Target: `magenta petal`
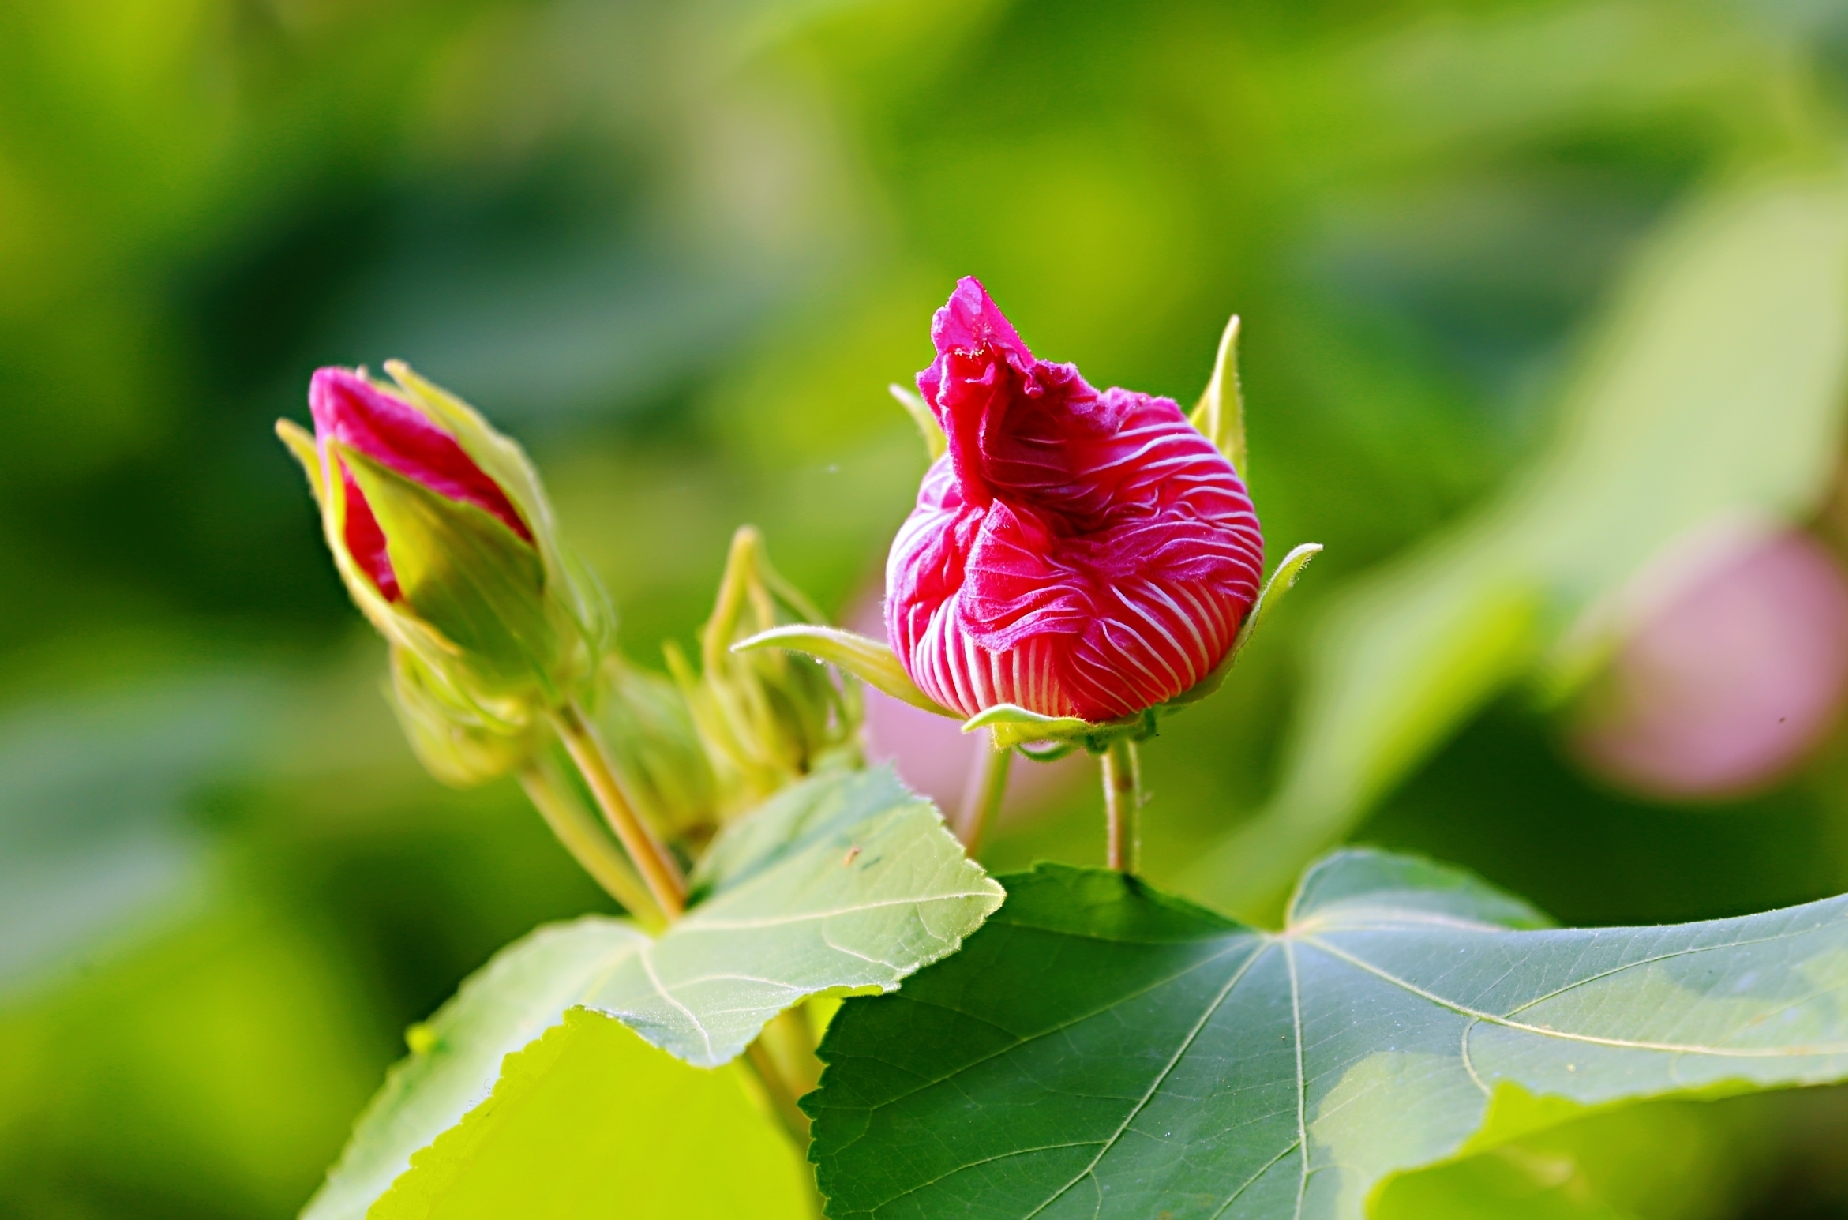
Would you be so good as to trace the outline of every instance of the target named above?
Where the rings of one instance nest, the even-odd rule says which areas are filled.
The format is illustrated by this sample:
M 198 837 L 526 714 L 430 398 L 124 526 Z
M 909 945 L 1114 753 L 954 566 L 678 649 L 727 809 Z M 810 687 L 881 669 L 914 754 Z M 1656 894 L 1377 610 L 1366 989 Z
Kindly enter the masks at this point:
M 344 538 L 348 552 L 388 601 L 401 600 L 402 592 L 389 559 L 385 536 L 354 478 L 342 463 L 340 471 L 343 483 L 346 508 Z
M 932 324 L 938 357 L 917 381 L 949 438 L 949 452 L 928 474 L 888 560 L 887 630 L 891 645 L 924 693 L 968 716 L 1005 701 L 1042 713 L 1106 720 L 1129 715 L 1190 689 L 1223 660 L 1257 593 L 1263 554 L 1262 533 L 1244 486 L 1230 464 L 1171 401 L 1115 388 L 1099 394 L 1069 365 L 1035 360 L 976 280 L 964 279 Z
M 481 508 L 503 522 L 528 544 L 534 540 L 531 532 L 499 485 L 477 466 L 450 434 L 438 427 L 410 402 L 376 386 L 350 369 L 329 367 L 316 370 L 310 383 L 309 402 L 317 439 L 324 448 L 330 439 L 351 448 L 446 497 Z M 395 600 L 399 594 L 380 528 L 351 474 L 342 469 L 347 501 L 346 543 L 350 551 L 386 597 Z
M 928 403 L 936 404 L 945 360 L 952 352 L 995 352 L 1012 361 L 1017 369 L 1024 372 L 1034 364 L 1033 357 L 1010 324 L 975 277 L 963 277 L 947 303 L 933 315 L 931 337 L 939 357 L 918 376 L 919 389 Z

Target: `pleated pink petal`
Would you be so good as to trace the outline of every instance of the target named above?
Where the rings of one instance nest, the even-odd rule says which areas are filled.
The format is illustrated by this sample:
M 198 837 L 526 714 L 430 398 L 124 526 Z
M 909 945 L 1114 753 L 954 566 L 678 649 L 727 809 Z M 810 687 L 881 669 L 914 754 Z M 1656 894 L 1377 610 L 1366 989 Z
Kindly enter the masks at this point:
M 888 558 L 886 618 L 889 643 L 924 693 L 967 716 L 999 703 L 1098 721 L 1132 714 L 1194 687 L 1225 657 L 1258 591 L 1264 551 L 1259 523 L 1235 469 L 1170 400 L 1119 389 L 1097 392 L 1070 366 L 1035 360 L 977 281 L 965 278 L 932 324 L 938 356 L 917 382 L 949 439 L 949 452 L 929 470 Z

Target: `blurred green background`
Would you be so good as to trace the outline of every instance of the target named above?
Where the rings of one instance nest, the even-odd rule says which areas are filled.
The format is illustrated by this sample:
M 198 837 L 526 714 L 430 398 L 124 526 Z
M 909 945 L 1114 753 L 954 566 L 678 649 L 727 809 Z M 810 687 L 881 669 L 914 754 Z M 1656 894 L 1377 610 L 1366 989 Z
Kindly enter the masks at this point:
M 403 1037 L 498 946 L 543 921 L 606 905 L 508 784 L 454 793 L 418 770 L 381 694 L 383 650 L 347 605 L 273 418 L 302 417 L 312 368 L 404 357 L 525 441 L 545 471 L 566 530 L 620 603 L 624 646 L 644 661 L 702 619 L 734 525 L 761 524 L 780 568 L 832 609 L 869 597 L 925 458 L 884 388 L 927 363 L 929 316 L 961 274 L 979 274 L 1040 356 L 1078 362 L 1091 381 L 1195 398 L 1228 313 L 1240 312 L 1254 492 L 1273 556 L 1307 539 L 1328 548 L 1228 689 L 1147 747 L 1146 861 L 1153 880 L 1258 916 L 1308 855 L 1346 835 L 1469 865 L 1572 923 L 1653 922 L 1734 914 L 1848 890 L 1848 770 L 1837 733 L 1738 799 L 1651 800 L 1589 773 L 1568 744 L 1584 678 L 1609 652 L 1574 642 L 1670 541 L 1728 512 L 1801 527 L 1840 552 L 1842 361 L 1848 338 L 1848 6 L 1838 0 L 1402 2 L 759 0 L 56 0 L 0 6 L 0 1043 L 0 1217 L 288 1217 L 310 1195 Z M 1826 1091 L 1625 1109 L 1404 1185 L 1395 1216 L 1848 1217 L 1848 1094 Z M 992 863 L 1101 859 L 1096 796 L 1079 787 L 1007 828 Z

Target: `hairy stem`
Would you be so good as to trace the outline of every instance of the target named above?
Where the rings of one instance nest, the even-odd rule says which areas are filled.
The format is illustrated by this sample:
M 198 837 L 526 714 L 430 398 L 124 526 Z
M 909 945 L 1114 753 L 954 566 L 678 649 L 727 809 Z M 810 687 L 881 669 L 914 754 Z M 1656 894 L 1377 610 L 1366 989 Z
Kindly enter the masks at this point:
M 524 790 L 560 842 L 601 887 L 652 933 L 665 928 L 666 920 L 635 869 L 572 790 L 566 778 L 549 759 L 540 758 L 522 768 L 519 777 Z
M 1112 742 L 1101 760 L 1106 815 L 1107 863 L 1110 868 L 1132 875 L 1136 871 L 1139 842 L 1139 815 L 1141 800 L 1139 765 L 1135 744 L 1119 737 Z
M 978 749 L 965 792 L 953 829 L 971 859 L 978 859 L 984 839 L 998 812 L 1004 798 L 1013 751 L 995 748 L 991 736 L 986 749 Z
M 553 712 L 554 723 L 567 750 L 583 776 L 610 827 L 636 867 L 658 906 L 670 921 L 679 917 L 684 910 L 687 888 L 680 867 L 667 848 L 635 811 L 622 789 L 602 743 L 575 702 Z

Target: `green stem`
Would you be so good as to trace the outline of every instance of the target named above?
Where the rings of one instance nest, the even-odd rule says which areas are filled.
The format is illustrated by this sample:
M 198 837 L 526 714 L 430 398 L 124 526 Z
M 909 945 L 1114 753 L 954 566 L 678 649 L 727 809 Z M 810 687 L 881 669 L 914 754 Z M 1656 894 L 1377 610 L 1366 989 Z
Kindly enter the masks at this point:
M 797 1005 L 778 1014 L 746 1050 L 746 1062 L 760 1083 L 801 1164 L 813 1215 L 820 1220 L 825 1212 L 807 1159 L 810 1140 L 810 1119 L 799 1107 L 799 1099 L 818 1085 L 822 1066 L 816 1054 L 817 1035 L 805 1005 Z
M 1107 863 L 1110 868 L 1129 874 L 1136 873 L 1139 842 L 1139 812 L 1141 800 L 1139 766 L 1135 745 L 1124 737 L 1113 740 L 1101 760 L 1106 814 Z
M 780 1012 L 768 1024 L 760 1037 L 768 1045 L 795 1097 L 799 1099 L 818 1086 L 822 1065 L 816 1053 L 818 1038 L 807 1004 L 798 1004 Z
M 524 790 L 560 842 L 601 887 L 643 925 L 656 932 L 665 926 L 665 920 L 641 879 L 615 843 L 610 840 L 592 813 L 577 799 L 564 776 L 549 759 L 540 758 L 521 769 L 519 777 Z
M 668 921 L 676 920 L 684 911 L 687 887 L 677 861 L 649 826 L 638 815 L 624 793 L 601 742 L 575 702 L 553 712 L 554 725 L 606 819 Z
M 991 734 L 986 749 L 978 749 L 961 808 L 958 813 L 954 829 L 970 859 L 978 859 L 983 841 L 1003 802 L 1013 751 L 995 748 Z
M 569 849 L 601 883 L 629 888 L 630 896 L 611 891 L 632 913 L 646 909 L 661 929 L 684 914 L 687 886 L 677 861 L 629 803 L 598 735 L 575 703 L 553 713 L 554 726 L 628 857 L 627 862 L 614 853 L 576 800 L 568 797 L 555 771 L 548 775 L 535 766 L 522 774 L 530 795 Z M 819 1220 L 824 1209 L 806 1158 L 809 1139 L 809 1120 L 796 1103 L 803 1088 L 794 1087 L 765 1037 L 761 1036 L 748 1046 L 743 1058 L 764 1089 L 769 1105 L 792 1141 L 807 1182 L 811 1209 Z M 786 1009 L 772 1024 L 782 1023 L 786 1042 L 797 1032 L 795 1022 L 808 1031 L 806 1014 Z M 814 1059 L 812 1031 L 800 1038 L 802 1051 Z
M 748 1045 L 745 1052 L 746 1061 L 763 1087 L 773 1111 L 800 1153 L 808 1148 L 810 1123 L 806 1114 L 799 1109 L 795 1092 L 783 1074 L 764 1038 L 760 1036 Z

